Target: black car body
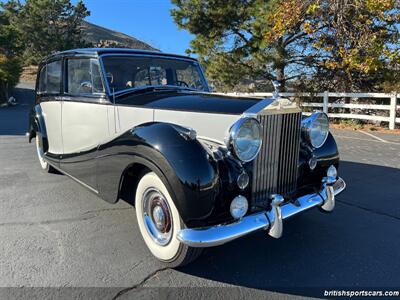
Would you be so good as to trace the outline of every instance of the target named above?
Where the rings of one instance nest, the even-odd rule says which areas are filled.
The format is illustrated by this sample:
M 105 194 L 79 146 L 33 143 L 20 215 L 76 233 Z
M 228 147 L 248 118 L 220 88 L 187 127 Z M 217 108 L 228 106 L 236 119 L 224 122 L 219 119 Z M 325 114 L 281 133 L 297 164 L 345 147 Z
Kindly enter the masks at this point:
M 198 253 L 199 248 L 218 245 L 260 229 L 266 229 L 274 238 L 282 235 L 282 220 L 317 205 L 327 212 L 333 209 L 335 195 L 345 189 L 345 183 L 337 174 L 339 159 L 338 149 L 334 139 L 327 129 L 327 116 L 318 112 L 309 117 L 304 117 L 297 105 L 278 96 L 271 99 L 232 97 L 211 93 L 198 62 L 192 58 L 155 52 L 123 49 L 78 49 L 51 55 L 40 65 L 36 87 L 36 104 L 30 116 L 29 140 L 36 137 L 37 151 L 42 168 L 49 171 L 57 170 L 68 175 L 112 204 L 122 199 L 140 206 L 136 212 L 143 214 L 143 222 L 139 224 L 146 243 L 157 258 L 174 266 L 190 262 Z M 148 185 L 138 197 L 138 188 L 147 173 Z M 152 178 L 157 181 L 151 189 Z M 163 256 L 171 246 L 171 253 Z

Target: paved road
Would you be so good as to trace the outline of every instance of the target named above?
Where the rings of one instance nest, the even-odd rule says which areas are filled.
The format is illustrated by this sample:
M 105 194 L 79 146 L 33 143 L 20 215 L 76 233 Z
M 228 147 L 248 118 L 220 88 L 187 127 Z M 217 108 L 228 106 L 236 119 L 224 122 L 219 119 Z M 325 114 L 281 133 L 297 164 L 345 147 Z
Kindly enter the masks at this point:
M 285 223 L 283 238 L 276 240 L 268 237 L 262 232 L 217 248 L 208 249 L 195 263 L 177 270 L 167 269 L 153 259 L 143 243 L 138 230 L 134 210 L 126 203 L 108 204 L 64 175 L 53 175 L 42 173 L 36 160 L 34 144 L 28 144 L 25 136 L 27 111 L 29 107 L 30 91 L 21 89 L 17 95 L 21 103 L 17 108 L 0 108 L 0 286 L 37 287 L 109 287 L 95 290 L 110 299 L 122 289 L 121 298 L 146 294 L 157 295 L 154 289 L 137 289 L 148 287 L 192 287 L 192 289 L 174 289 L 175 293 L 188 292 L 200 296 L 232 293 L 233 298 L 249 295 L 249 293 L 277 295 L 323 296 L 321 290 L 336 287 L 358 288 L 369 287 L 400 289 L 400 136 L 340 130 L 333 131 L 341 151 L 342 162 L 339 173 L 348 182 L 348 189 L 339 198 L 334 214 L 324 214 L 315 209 Z M 60 291 L 55 289 L 37 290 L 39 299 Z M 85 293 L 95 289 L 80 289 L 78 295 L 84 298 Z M 240 289 L 207 289 L 203 287 L 235 287 Z M 6 292 L 14 294 L 16 290 L 0 290 L 0 295 Z M 70 289 L 71 293 L 78 293 L 77 289 Z

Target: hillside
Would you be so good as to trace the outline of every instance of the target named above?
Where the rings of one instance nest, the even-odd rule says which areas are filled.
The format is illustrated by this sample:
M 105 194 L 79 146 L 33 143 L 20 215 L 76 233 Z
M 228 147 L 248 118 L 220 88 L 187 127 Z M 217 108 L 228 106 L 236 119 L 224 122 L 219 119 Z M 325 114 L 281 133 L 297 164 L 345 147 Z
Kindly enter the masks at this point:
M 85 21 L 82 25 L 85 35 L 85 39 L 89 42 L 93 44 L 93 47 L 107 47 L 130 48 L 141 49 L 145 50 L 156 51 L 161 51 L 153 47 L 146 43 L 128 35 L 96 25 Z M 36 80 L 37 66 L 25 66 L 21 75 L 20 82 L 33 82 Z
M 114 31 L 85 21 L 82 25 L 85 33 L 85 38 L 88 42 L 92 43 L 94 47 L 114 47 L 131 48 L 142 49 L 147 50 L 160 51 L 146 43 L 135 38 L 120 32 Z

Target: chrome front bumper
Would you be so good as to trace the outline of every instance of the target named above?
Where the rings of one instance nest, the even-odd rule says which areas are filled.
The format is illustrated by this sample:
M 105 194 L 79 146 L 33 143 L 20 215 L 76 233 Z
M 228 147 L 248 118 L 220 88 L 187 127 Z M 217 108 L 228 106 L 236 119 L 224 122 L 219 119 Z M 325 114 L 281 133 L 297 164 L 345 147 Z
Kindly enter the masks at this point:
M 280 195 L 275 195 L 272 201 L 272 210 L 260 212 L 246 216 L 239 220 L 232 223 L 208 227 L 184 229 L 179 231 L 177 237 L 181 242 L 192 247 L 209 247 L 221 245 L 228 242 L 256 231 L 264 229 L 273 237 L 277 238 L 281 237 L 283 229 L 283 220 L 309 209 L 318 206 L 324 211 L 333 211 L 335 204 L 335 196 L 344 190 L 346 185 L 343 179 L 339 177 L 336 181 L 331 181 L 325 179 L 322 190 L 318 193 L 310 194 L 300 197 L 294 201 L 282 205 L 284 198 Z

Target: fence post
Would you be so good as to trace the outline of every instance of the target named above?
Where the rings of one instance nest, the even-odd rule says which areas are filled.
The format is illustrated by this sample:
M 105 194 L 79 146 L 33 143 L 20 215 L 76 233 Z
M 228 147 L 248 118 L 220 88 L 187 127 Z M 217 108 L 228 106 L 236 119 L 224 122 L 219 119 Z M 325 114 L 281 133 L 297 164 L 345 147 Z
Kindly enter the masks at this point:
M 327 114 L 328 114 L 328 110 L 329 98 L 329 93 L 328 91 L 324 91 L 323 96 L 323 112 Z
M 397 96 L 397 93 L 395 92 L 393 92 L 390 99 L 390 110 L 389 125 L 389 129 L 393 130 L 394 128 L 395 130 L 396 116 Z

